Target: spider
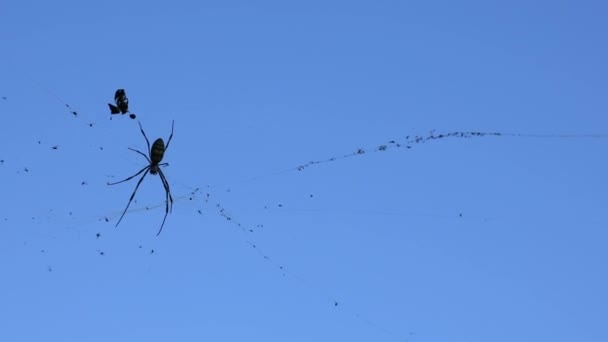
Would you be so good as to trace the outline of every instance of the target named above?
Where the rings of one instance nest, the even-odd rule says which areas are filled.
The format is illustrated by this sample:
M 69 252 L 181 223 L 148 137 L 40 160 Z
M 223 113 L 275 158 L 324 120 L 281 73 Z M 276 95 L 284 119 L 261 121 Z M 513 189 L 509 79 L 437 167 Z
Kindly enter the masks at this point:
M 147 155 L 140 151 L 129 147 L 129 149 L 145 157 L 149 164 L 133 175 L 123 180 L 112 183 L 106 183 L 109 185 L 113 185 L 125 182 L 143 173 L 136 186 L 130 198 L 126 207 L 116 225 L 118 226 L 128 209 L 135 195 L 138 188 L 149 171 L 149 173 L 153 175 L 158 174 L 161 180 L 166 193 L 166 211 L 160 228 L 157 234 L 157 236 L 161 233 L 166 219 L 169 212 L 172 211 L 173 199 L 170 192 L 169 184 L 165 176 L 160 167 L 169 165 L 166 163 L 160 163 L 169 145 L 173 135 L 174 121 L 172 121 L 172 130 L 166 145 L 164 143 L 163 139 L 159 138 L 153 143 L 151 148 L 147 137 L 140 122 L 139 123 L 140 130 L 146 141 L 149 153 Z

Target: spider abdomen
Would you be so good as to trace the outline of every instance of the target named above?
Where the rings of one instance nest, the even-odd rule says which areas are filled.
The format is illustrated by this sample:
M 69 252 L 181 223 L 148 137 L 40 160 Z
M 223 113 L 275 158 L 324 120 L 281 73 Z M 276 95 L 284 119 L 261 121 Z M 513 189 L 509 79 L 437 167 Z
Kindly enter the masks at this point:
M 158 164 L 161 162 L 164 155 L 165 150 L 165 146 L 164 141 L 160 138 L 153 143 L 150 154 L 152 164 Z

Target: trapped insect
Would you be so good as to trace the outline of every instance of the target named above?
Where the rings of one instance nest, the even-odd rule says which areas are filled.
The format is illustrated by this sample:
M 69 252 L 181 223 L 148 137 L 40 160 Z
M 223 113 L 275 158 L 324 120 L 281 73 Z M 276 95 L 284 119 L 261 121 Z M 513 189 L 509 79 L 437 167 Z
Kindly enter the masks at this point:
M 129 149 L 145 157 L 149 164 L 133 175 L 123 180 L 112 183 L 106 183 L 109 185 L 113 185 L 125 182 L 143 173 L 136 186 L 130 198 L 126 207 L 116 225 L 118 226 L 128 209 L 135 196 L 137 190 L 148 172 L 153 175 L 158 174 L 160 178 L 166 193 L 166 211 L 160 228 L 157 234 L 157 237 L 161 232 L 168 214 L 172 210 L 173 200 L 170 191 L 169 184 L 160 166 L 167 166 L 169 163 L 159 163 L 162 161 L 164 154 L 168 148 L 173 135 L 174 125 L 174 121 L 172 121 L 172 129 L 166 145 L 165 144 L 162 138 L 158 138 L 150 147 L 149 141 L 139 121 L 140 130 L 146 141 L 148 149 L 148 155 L 138 150 L 130 148 Z
M 129 102 L 124 89 L 117 89 L 114 97 L 116 105 L 111 105 L 113 104 L 107 103 L 111 111 L 111 114 L 125 114 L 129 112 L 129 107 L 128 109 Z M 133 119 L 135 119 L 135 114 L 131 113 L 130 116 Z

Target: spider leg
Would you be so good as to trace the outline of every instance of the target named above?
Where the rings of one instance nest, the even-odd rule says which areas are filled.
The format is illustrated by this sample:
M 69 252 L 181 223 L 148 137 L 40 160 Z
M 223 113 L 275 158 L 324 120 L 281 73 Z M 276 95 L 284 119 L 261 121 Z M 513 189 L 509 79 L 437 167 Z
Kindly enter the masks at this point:
M 164 218 L 160 228 L 157 234 L 157 236 L 161 233 L 166 219 L 170 211 L 172 211 L 173 199 L 171 195 L 169 185 L 163 172 L 159 168 L 159 177 L 161 180 L 165 189 L 166 193 L 166 210 Z
M 145 133 L 141 124 L 142 123 L 138 121 L 138 122 L 140 129 L 140 130 L 144 137 L 146 141 L 148 149 L 148 151 L 151 151 L 149 141 Z
M 172 128 L 170 136 L 165 147 L 165 152 L 168 148 L 170 143 L 173 136 L 174 126 L 174 120 L 172 120 Z
M 159 175 L 160 177 L 166 192 L 166 196 L 170 203 L 169 212 L 172 212 L 173 200 L 170 190 L 170 187 L 165 175 L 164 175 L 163 171 L 159 169 Z
M 151 164 L 152 163 L 148 156 L 142 152 L 138 150 L 132 148 L 128 148 L 128 149 L 138 153 L 145 157 L 149 164 Z
M 138 188 L 147 174 L 148 174 L 149 168 L 148 166 L 146 170 L 146 171 L 142 176 L 138 182 L 129 200 L 127 205 L 122 214 L 116 225 L 116 227 L 118 226 L 128 209 L 135 195 Z
M 129 180 L 137 176 L 143 172 L 147 169 L 150 170 L 148 169 L 152 166 L 150 165 L 148 165 L 140 170 L 140 171 L 133 175 L 123 180 L 117 182 L 111 183 L 108 182 L 107 185 L 113 185 L 121 183 Z
M 162 231 L 165 221 L 167 217 L 168 214 L 167 211 L 164 217 L 160 228 L 159 231 L 158 231 L 156 236 L 159 236 Z

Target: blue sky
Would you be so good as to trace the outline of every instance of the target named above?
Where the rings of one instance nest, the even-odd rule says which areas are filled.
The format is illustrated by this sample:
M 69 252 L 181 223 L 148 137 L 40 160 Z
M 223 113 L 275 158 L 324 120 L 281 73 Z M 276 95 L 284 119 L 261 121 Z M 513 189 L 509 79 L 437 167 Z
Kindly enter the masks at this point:
M 607 341 L 608 300 L 606 186 L 607 110 L 608 46 L 605 42 L 607 5 L 599 1 L 425 1 L 285 1 L 137 2 L 7 1 L 0 10 L 0 112 L 5 124 L 1 125 L 0 173 L 4 189 L 0 208 L 0 269 L 4 278 L 0 285 L 0 340 L 13 341 L 243 341 Z M 126 88 L 131 107 L 151 140 L 168 137 L 174 119 L 176 132 L 164 160 L 170 164 L 164 170 L 176 201 L 160 236 L 155 236 L 164 214 L 164 192 L 158 176 L 147 175 L 120 226 L 114 227 L 137 181 L 111 186 L 105 185 L 132 175 L 146 164 L 144 158 L 126 148 L 147 149 L 136 122 L 123 115 L 111 120 L 107 106 L 117 88 Z M 543 136 L 492 136 L 408 142 L 412 137 L 475 131 Z

